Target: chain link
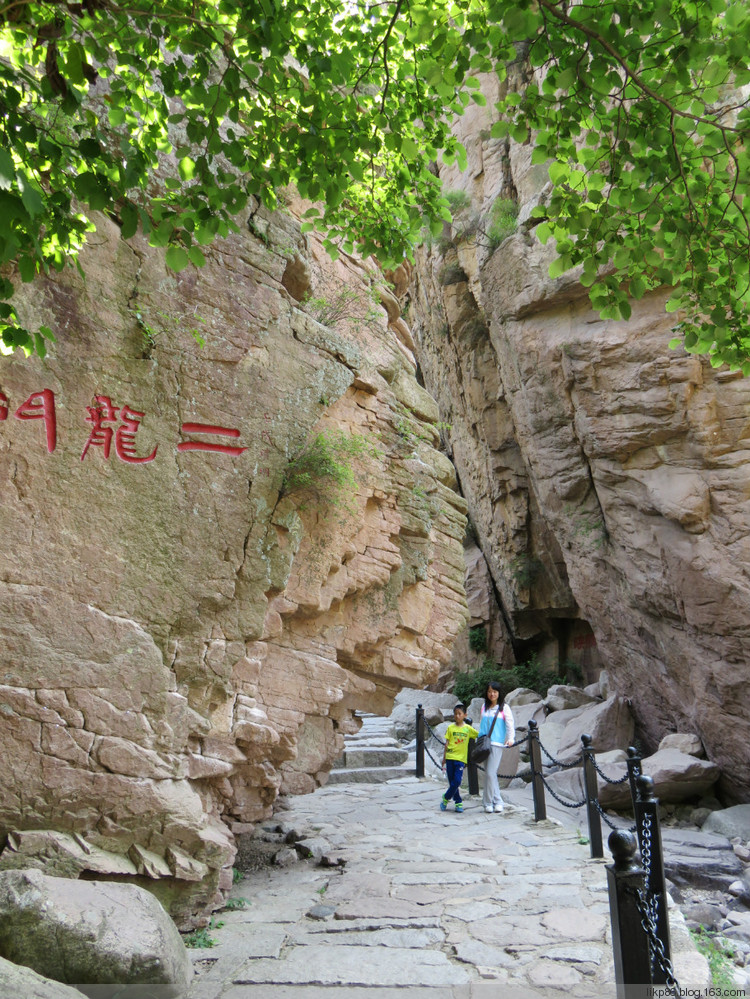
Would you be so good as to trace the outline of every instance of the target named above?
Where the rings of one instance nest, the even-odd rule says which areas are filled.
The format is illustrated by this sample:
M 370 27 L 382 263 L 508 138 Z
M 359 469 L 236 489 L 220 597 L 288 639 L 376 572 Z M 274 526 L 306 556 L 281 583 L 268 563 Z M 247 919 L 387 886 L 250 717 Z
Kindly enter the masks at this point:
M 613 779 L 608 777 L 600 768 L 596 762 L 592 757 L 591 762 L 598 775 L 607 783 L 613 785 L 620 785 L 629 780 L 629 775 L 627 772 L 621 779 Z
M 566 807 L 573 809 L 581 807 L 587 803 L 585 798 L 579 802 L 575 803 L 570 802 L 562 798 L 551 788 L 547 782 L 547 780 L 541 772 L 534 772 L 534 776 L 541 776 L 544 786 L 555 799 L 561 804 Z
M 679 996 L 682 991 L 674 974 L 674 969 L 670 960 L 665 954 L 663 942 L 658 937 L 654 910 L 657 902 L 657 895 L 648 900 L 645 893 L 636 889 L 626 889 L 635 896 L 643 930 L 647 935 L 652 966 L 652 972 L 655 962 L 665 976 L 667 987 L 673 990 L 673 996 Z
M 552 764 L 557 765 L 564 769 L 567 769 L 579 766 L 583 760 L 583 753 L 580 754 L 574 761 L 567 763 L 558 760 L 552 756 L 539 740 L 537 740 L 540 748 L 551 762 Z
M 619 827 L 613 823 L 603 810 L 598 800 L 599 799 L 591 799 L 595 807 L 603 821 L 614 831 L 618 831 Z
M 424 725 L 434 739 L 444 746 L 446 745 L 445 741 L 434 731 L 427 721 L 424 715 L 422 719 Z

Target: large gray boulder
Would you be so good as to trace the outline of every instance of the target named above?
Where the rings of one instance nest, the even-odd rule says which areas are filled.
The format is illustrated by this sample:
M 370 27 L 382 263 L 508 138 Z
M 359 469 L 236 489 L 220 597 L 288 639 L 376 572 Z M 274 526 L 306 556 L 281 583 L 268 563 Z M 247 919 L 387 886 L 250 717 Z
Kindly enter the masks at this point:
M 652 778 L 654 783 L 654 795 L 663 803 L 677 803 L 706 794 L 720 776 L 720 768 L 710 761 L 700 759 L 674 749 L 665 749 L 642 760 L 641 765 L 642 773 Z M 599 779 L 599 800 L 603 807 L 621 808 L 628 807 L 632 801 L 628 783 L 615 786 Z M 611 781 L 623 776 L 626 770 L 625 764 L 610 764 L 602 763 L 600 769 Z M 718 832 L 718 829 L 707 829 L 705 823 L 702 828 L 707 832 Z
M 0 871 L 0 956 L 33 969 L 45 977 L 69 984 L 154 984 L 174 986 L 174 996 L 186 990 L 192 976 L 191 962 L 175 925 L 155 897 L 144 889 L 132 884 L 75 880 L 48 876 L 36 869 Z
M 663 738 L 659 744 L 658 751 L 669 749 L 676 749 L 686 754 L 701 757 L 705 757 L 705 750 L 699 737 L 693 733 L 670 733 Z
M 575 708 L 585 705 L 599 702 L 599 696 L 593 696 L 582 689 L 571 685 L 555 684 L 548 689 L 544 702 L 545 707 L 550 712 Z
M 702 826 L 702 830 L 723 835 L 730 839 L 741 837 L 745 842 L 750 841 L 750 804 L 745 803 L 712 812 Z
M 582 753 L 581 735 L 586 734 L 591 736 L 594 750 L 604 752 L 627 747 L 632 741 L 634 734 L 634 722 L 627 699 L 614 695 L 601 702 L 596 702 L 580 708 L 578 713 L 569 721 L 561 735 L 557 755 L 564 762 L 570 762 Z M 548 717 L 554 719 L 557 712 Z
M 41 976 L 30 968 L 17 965 L 0 957 L 0 999 L 81 999 L 81 993 L 73 988 Z
M 515 712 L 516 707 L 536 702 L 541 702 L 542 698 L 540 694 L 528 688 L 519 687 L 513 690 L 505 696 L 505 701 L 511 708 Z
M 522 704 L 518 707 L 514 706 L 511 709 L 513 714 L 515 729 L 515 740 L 517 741 L 526 737 L 530 720 L 535 720 L 540 728 L 546 718 L 546 712 L 542 700 L 536 701 Z M 528 747 L 522 747 L 525 752 Z
M 402 741 L 409 741 L 416 738 L 416 707 L 406 704 L 397 704 L 388 718 L 393 722 L 396 738 Z M 436 705 L 427 704 L 423 705 L 425 721 L 433 728 L 444 721 L 444 710 Z
M 547 715 L 539 725 L 539 735 L 540 741 L 545 751 L 542 755 L 542 763 L 546 766 L 551 765 L 551 759 L 558 759 L 561 741 L 569 723 L 578 718 L 587 707 L 579 707 L 579 708 L 560 710 Z M 580 753 L 580 739 L 578 751 Z

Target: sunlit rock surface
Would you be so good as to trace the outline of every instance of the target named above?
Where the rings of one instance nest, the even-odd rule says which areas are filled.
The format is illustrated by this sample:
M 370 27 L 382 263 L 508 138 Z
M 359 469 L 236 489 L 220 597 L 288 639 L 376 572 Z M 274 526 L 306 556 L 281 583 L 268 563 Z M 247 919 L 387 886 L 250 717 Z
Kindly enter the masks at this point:
M 406 302 L 426 387 L 438 400 L 463 494 L 493 581 L 497 617 L 502 619 L 518 661 L 537 651 L 545 662 L 573 661 L 588 684 L 605 665 L 612 692 L 629 698 L 647 749 L 653 751 L 665 733 L 690 731 L 701 738 L 709 758 L 722 769 L 720 788 L 729 799 L 750 797 L 747 747 L 750 736 L 750 381 L 668 346 L 675 317 L 664 314 L 665 295 L 653 294 L 635 303 L 629 322 L 601 321 L 573 273 L 552 281 L 547 274 L 555 250 L 537 241 L 529 210 L 545 198 L 546 166 L 530 164 L 531 147 L 489 138 L 494 93 L 488 86 L 488 108 L 471 107 L 456 128 L 468 151 L 468 171 L 439 167 L 446 191 L 465 191 L 472 200 L 441 239 L 421 251 Z M 515 229 L 495 248 L 489 234 L 496 198 L 515 200 L 519 212 Z
M 435 450 L 437 406 L 418 383 L 398 304 L 381 275 L 348 258 L 334 265 L 289 213 L 260 212 L 242 220 L 242 232 L 207 249 L 207 266 L 174 274 L 165 268 L 164 255 L 137 238 L 124 244 L 114 223 L 103 220 L 83 258 L 85 282 L 72 270 L 20 290 L 17 305 L 26 322 L 49 325 L 57 337 L 46 358 L 0 357 L 0 468 L 3 518 L 0 583 L 0 833 L 9 834 L 0 867 L 38 866 L 70 876 L 87 871 L 131 879 L 155 891 L 182 927 L 201 919 L 230 882 L 236 835 L 269 814 L 279 791 L 307 792 L 324 783 L 358 709 L 388 712 L 398 688 L 433 683 L 467 617 L 463 587 L 464 500 L 456 494 L 451 463 Z M 318 434 L 362 446 L 334 453 L 343 484 L 336 486 L 315 460 L 310 480 L 283 483 L 291 459 Z

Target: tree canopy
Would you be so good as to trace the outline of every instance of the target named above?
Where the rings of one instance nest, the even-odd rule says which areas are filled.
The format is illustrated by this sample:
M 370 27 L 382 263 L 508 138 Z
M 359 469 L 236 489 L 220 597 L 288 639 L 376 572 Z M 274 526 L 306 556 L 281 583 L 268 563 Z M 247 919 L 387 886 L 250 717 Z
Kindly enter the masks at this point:
M 206 0 L 0 0 L 0 336 L 7 346 L 44 351 L 45 330 L 26 330 L 12 305 L 14 285 L 72 261 L 92 228 L 89 213 L 102 210 L 118 222 L 124 239 L 141 229 L 152 245 L 164 247 L 173 270 L 204 263 L 203 246 L 237 228 L 236 217 L 253 195 L 273 208 L 279 191 L 290 183 L 317 205 L 304 225 L 322 228 L 330 252 L 355 250 L 392 264 L 410 253 L 426 224 L 436 233 L 451 216 L 433 165 L 438 159 L 463 163 L 466 153 L 450 132 L 451 121 L 472 101 L 483 104 L 478 75 L 495 71 L 504 79 L 508 65 L 522 56 L 535 71 L 530 83 L 501 100 L 491 135 L 533 142 L 535 162 L 549 162 L 552 195 L 535 211 L 538 235 L 558 245 L 552 276 L 579 265 L 593 304 L 606 318 L 628 318 L 630 299 L 668 285 L 685 347 L 750 374 L 750 235 L 745 198 L 750 180 L 748 128 L 750 10 L 744 0 L 629 0 L 628 4 L 593 0 Z

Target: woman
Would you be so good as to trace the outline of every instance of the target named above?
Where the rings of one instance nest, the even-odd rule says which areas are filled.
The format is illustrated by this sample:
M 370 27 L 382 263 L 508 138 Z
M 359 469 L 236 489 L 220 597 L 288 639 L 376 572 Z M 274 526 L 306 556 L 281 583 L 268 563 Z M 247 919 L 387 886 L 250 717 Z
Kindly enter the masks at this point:
M 485 778 L 483 794 L 483 805 L 487 813 L 502 812 L 504 804 L 499 787 L 497 775 L 504 747 L 512 745 L 515 737 L 515 731 L 512 713 L 509 707 L 504 705 L 504 700 L 499 683 L 493 681 L 488 684 L 485 697 L 485 702 L 482 708 L 479 735 L 490 734 L 491 727 L 496 717 L 491 736 L 491 753 L 485 764 Z

